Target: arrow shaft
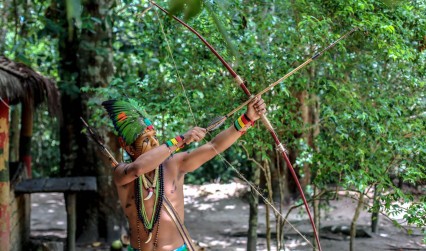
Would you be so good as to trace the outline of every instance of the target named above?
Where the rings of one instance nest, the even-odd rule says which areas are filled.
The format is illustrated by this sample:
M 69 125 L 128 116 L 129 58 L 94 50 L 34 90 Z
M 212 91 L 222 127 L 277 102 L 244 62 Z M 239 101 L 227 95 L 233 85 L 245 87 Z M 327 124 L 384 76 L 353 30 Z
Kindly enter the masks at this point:
M 83 124 L 86 128 L 89 134 L 91 139 L 99 146 L 104 154 L 109 160 L 111 163 L 113 167 L 115 167 L 119 164 L 118 162 L 111 153 L 105 145 L 99 140 L 99 136 L 88 124 L 81 116 L 80 118 Z

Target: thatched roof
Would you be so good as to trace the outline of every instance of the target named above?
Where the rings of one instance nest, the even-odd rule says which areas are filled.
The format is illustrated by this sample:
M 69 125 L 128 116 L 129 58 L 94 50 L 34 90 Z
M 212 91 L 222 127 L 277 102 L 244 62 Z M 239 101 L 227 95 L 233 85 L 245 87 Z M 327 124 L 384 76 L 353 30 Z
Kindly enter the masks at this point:
M 16 104 L 26 100 L 32 102 L 36 106 L 46 101 L 48 109 L 51 115 L 56 116 L 60 116 L 60 95 L 58 90 L 54 81 L 43 76 L 33 70 L 25 64 L 14 62 L 0 54 L 0 97 L 4 100 L 8 100 L 10 104 Z

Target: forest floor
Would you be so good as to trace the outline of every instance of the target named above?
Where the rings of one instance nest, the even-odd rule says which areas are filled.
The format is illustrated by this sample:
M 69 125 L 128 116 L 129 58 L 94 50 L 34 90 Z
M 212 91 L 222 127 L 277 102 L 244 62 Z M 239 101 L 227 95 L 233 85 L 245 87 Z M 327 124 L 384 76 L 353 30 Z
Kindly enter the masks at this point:
M 199 186 L 189 185 L 185 186 L 186 217 L 185 221 L 192 237 L 202 246 L 211 251 L 226 250 L 233 251 L 246 250 L 246 233 L 248 228 L 249 206 L 244 198 L 248 187 L 238 183 L 230 184 L 211 184 Z M 359 236 L 355 241 L 355 251 L 382 250 L 426 250 L 426 244 L 422 242 L 423 237 L 420 229 L 407 226 L 402 229 L 394 226 L 391 220 L 402 221 L 401 216 L 386 217 L 382 216 L 379 222 L 380 226 L 378 235 L 371 233 L 370 228 L 371 214 L 366 211 L 362 211 L 358 221 Z M 33 239 L 46 241 L 48 246 L 57 247 L 49 250 L 63 250 L 63 243 L 66 236 L 66 216 L 63 195 L 57 193 L 41 194 L 32 194 L 31 235 Z M 336 200 L 330 201 L 326 210 L 322 210 L 320 236 L 323 251 L 338 251 L 349 250 L 349 239 L 347 232 L 351 222 L 357 201 L 342 195 Z M 288 217 L 288 222 L 285 227 L 285 242 L 286 250 L 312 250 L 312 231 L 310 223 L 304 211 L 304 206 L 291 211 Z M 265 205 L 260 205 L 259 210 L 258 242 L 257 250 L 266 250 L 266 214 Z M 109 250 L 109 245 L 100 241 L 96 243 L 77 243 L 77 250 L 83 251 L 92 250 Z M 274 214 L 270 212 L 271 223 L 275 221 Z M 277 250 L 273 241 L 271 250 Z M 407 234 L 407 229 L 413 230 L 411 235 Z M 285 216 L 289 207 L 283 209 Z M 275 234 L 274 225 L 270 230 Z

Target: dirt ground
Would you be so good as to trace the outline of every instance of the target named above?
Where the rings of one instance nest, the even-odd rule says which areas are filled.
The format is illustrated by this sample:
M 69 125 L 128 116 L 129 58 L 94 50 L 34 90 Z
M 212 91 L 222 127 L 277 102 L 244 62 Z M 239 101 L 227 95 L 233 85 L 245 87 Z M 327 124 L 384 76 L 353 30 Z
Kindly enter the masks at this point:
M 213 184 L 198 186 L 185 186 L 186 217 L 185 221 L 193 239 L 210 251 L 224 250 L 235 251 L 246 250 L 246 232 L 248 228 L 249 205 L 241 196 L 247 191 L 247 186 L 237 183 L 223 185 Z M 423 237 L 419 229 L 407 227 L 413 230 L 413 234 L 408 235 L 406 230 L 397 228 L 392 224 L 391 219 L 380 217 L 380 233 L 372 234 L 369 227 L 371 214 L 363 210 L 358 221 L 358 225 L 362 236 L 356 238 L 355 247 L 356 251 L 381 250 L 426 250 L 426 246 L 422 241 Z M 63 250 L 64 244 L 60 243 L 66 236 L 66 218 L 64 200 L 62 194 L 54 193 L 46 194 L 32 194 L 31 235 L 35 238 L 41 238 L 41 236 L 48 236 L 57 242 L 49 246 L 55 246 L 55 250 Z M 350 224 L 356 204 L 353 200 L 342 196 L 339 200 L 331 201 L 328 209 L 322 211 L 320 236 L 323 251 L 338 251 L 349 250 L 349 238 L 345 233 Z M 292 211 L 288 218 L 292 226 L 286 223 L 285 234 L 286 250 L 312 250 L 312 230 L 306 214 L 303 213 L 304 208 Z M 257 250 L 266 250 L 265 208 L 263 204 L 259 209 L 258 243 Z M 79 244 L 77 249 L 82 251 L 91 250 L 108 250 L 108 243 L 96 243 L 101 245 L 97 247 Z M 400 216 L 393 216 L 393 220 L 402 220 Z M 288 207 L 284 207 L 283 216 L 287 213 Z M 271 250 L 277 250 L 274 245 Z M 272 222 L 275 217 L 271 214 Z

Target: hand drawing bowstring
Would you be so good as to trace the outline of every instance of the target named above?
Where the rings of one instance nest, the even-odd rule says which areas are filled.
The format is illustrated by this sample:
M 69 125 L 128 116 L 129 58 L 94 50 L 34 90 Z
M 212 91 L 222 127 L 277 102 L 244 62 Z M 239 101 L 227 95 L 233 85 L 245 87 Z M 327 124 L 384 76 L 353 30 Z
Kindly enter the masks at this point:
M 240 77 L 235 72 L 212 47 L 199 33 L 182 21 L 174 16 L 171 17 L 179 22 L 200 38 L 205 45 L 213 52 L 229 71 L 234 78 L 246 94 L 250 96 L 250 99 L 220 119 L 216 121 L 216 124 L 208 127 L 212 130 L 220 125 L 229 117 L 237 111 L 248 104 L 253 97 L 259 96 L 271 89 L 276 85 L 280 83 L 311 62 L 323 54 L 327 50 L 331 48 L 341 40 L 345 38 L 357 30 L 357 28 L 353 29 L 328 46 L 320 52 L 316 54 L 294 69 L 283 77 L 266 88 L 256 95 L 251 95 L 251 94 Z M 251 187 L 251 189 L 261 197 L 263 201 L 273 209 L 275 213 L 288 223 L 295 231 L 307 241 L 307 243 L 315 249 L 311 243 L 285 218 L 282 215 L 270 201 L 263 196 L 255 186 L 250 182 L 230 163 L 214 149 L 221 159 L 231 167 L 238 175 L 243 180 Z M 164 29 L 161 19 L 158 14 L 157 9 L 155 12 L 159 21 L 162 33 L 167 44 L 167 48 L 174 65 L 180 84 L 182 88 L 188 105 L 195 124 L 197 124 L 188 98 L 186 92 L 182 79 L 179 74 L 171 49 L 170 44 Z M 277 144 L 278 149 L 282 154 L 291 170 L 290 170 L 297 184 L 299 183 L 285 152 L 283 145 L 279 141 L 273 128 L 266 116 L 262 115 L 260 118 L 272 135 Z M 311 214 L 302 190 L 299 184 L 298 188 L 300 192 L 313 229 L 318 249 L 321 250 L 321 247 L 316 229 L 313 222 Z M 150 1 L 151 5 L 148 9 L 143 12 L 144 13 L 154 5 L 155 6 L 167 14 L 169 13 L 153 1 Z

